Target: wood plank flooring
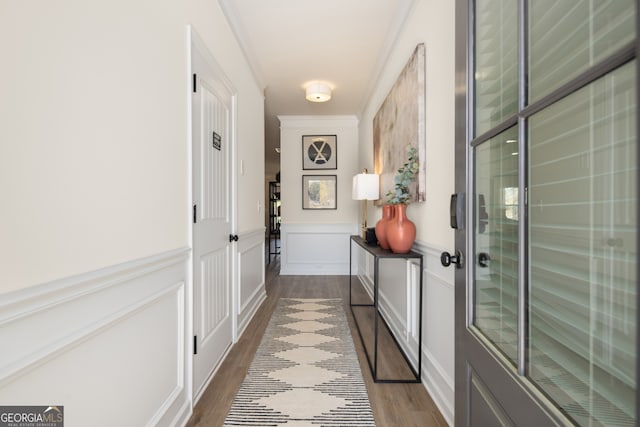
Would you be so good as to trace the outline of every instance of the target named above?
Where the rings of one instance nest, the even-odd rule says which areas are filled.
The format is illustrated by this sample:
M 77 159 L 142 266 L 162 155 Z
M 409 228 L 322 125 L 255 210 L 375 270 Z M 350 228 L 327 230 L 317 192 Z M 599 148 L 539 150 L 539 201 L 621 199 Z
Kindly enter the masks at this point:
M 197 404 L 187 426 L 221 426 L 250 365 L 278 299 L 290 297 L 305 298 L 342 298 L 365 382 L 376 421 L 377 427 L 409 427 L 413 426 L 430 427 L 443 427 L 448 425 L 422 384 L 382 384 L 373 382 L 362 344 L 356 329 L 349 305 L 349 276 L 281 276 L 277 274 L 279 268 L 278 260 L 272 261 L 267 272 L 267 299 L 258 311 L 242 336 L 231 350 Z M 401 372 L 404 366 L 404 360 L 396 357 L 381 357 L 390 372 L 394 372 L 394 360 L 402 366 L 397 368 Z

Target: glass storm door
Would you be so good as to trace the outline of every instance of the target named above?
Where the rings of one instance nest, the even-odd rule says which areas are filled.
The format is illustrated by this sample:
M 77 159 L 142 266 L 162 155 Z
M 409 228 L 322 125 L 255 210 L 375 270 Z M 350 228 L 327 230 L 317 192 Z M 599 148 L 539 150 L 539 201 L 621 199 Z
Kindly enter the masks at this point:
M 533 425 L 638 426 L 638 152 L 637 148 L 638 94 L 636 1 L 630 0 L 457 0 L 456 24 L 461 37 L 456 44 L 457 89 L 456 112 L 456 192 L 465 194 L 466 221 L 456 230 L 456 249 L 461 255 L 456 270 L 456 426 Z

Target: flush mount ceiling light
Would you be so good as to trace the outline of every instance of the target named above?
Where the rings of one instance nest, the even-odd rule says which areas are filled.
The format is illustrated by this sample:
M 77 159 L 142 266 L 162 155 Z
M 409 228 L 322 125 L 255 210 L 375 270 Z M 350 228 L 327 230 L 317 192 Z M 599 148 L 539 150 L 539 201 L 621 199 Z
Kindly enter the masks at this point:
M 325 102 L 331 100 L 331 88 L 325 83 L 318 82 L 310 84 L 306 87 L 306 100 L 313 102 Z

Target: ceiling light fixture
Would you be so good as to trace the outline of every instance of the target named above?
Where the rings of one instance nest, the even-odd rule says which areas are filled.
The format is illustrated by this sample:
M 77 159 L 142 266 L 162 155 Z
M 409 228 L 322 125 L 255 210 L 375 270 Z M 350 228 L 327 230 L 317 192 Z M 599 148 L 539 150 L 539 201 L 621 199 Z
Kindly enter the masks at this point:
M 313 102 L 325 102 L 331 100 L 331 88 L 325 83 L 318 82 L 309 84 L 306 88 L 306 100 Z

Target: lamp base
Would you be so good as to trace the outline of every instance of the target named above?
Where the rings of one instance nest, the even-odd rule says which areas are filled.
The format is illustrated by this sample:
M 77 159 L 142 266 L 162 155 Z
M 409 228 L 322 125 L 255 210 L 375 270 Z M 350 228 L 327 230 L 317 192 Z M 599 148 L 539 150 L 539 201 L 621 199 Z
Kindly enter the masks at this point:
M 371 227 L 372 228 L 366 228 L 365 233 L 365 237 L 364 237 L 368 245 L 372 246 L 376 246 L 378 242 L 377 239 L 375 232 L 375 228 Z

